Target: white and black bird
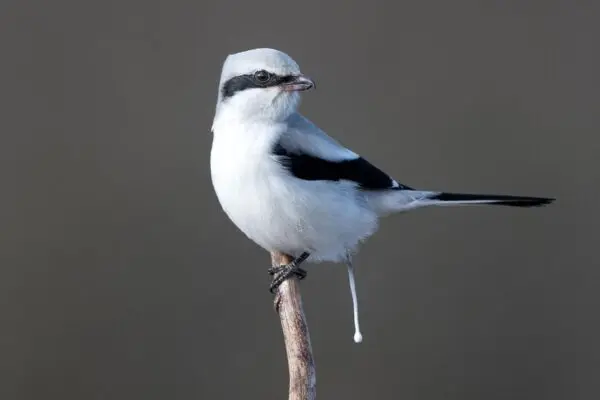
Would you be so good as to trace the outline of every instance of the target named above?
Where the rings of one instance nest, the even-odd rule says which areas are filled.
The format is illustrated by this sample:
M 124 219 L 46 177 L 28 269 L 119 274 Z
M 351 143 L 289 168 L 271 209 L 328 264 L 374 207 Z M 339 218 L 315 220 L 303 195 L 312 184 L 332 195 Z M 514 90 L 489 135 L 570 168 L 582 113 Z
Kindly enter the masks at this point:
M 550 198 L 479 194 L 464 194 L 414 189 L 398 182 L 363 158 L 334 140 L 297 111 L 301 92 L 315 87 L 314 81 L 302 74 L 297 63 L 285 53 L 274 49 L 260 48 L 229 55 L 223 65 L 214 120 L 212 125 L 211 176 L 215 191 L 222 208 L 235 225 L 249 238 L 269 252 L 278 251 L 296 258 L 287 266 L 269 270 L 273 276 L 272 291 L 285 279 L 294 274 L 302 278 L 307 273 L 298 267 L 305 260 L 316 262 L 326 261 L 347 263 L 354 306 L 355 342 L 361 341 L 357 315 L 356 295 L 351 257 L 360 243 L 376 231 L 379 218 L 387 214 L 429 206 L 464 205 L 484 204 L 523 207 L 541 206 L 553 202 Z

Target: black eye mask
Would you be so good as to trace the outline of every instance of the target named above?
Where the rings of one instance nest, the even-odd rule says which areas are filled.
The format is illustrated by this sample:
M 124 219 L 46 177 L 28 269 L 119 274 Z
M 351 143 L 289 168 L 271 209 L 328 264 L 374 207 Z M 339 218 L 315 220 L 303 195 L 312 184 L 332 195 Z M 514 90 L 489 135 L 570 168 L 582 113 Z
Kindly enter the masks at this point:
M 245 74 L 234 77 L 225 82 L 222 89 L 222 95 L 224 99 L 231 97 L 237 93 L 248 89 L 263 88 L 278 86 L 284 83 L 293 82 L 294 76 L 288 75 L 283 76 L 267 72 L 262 70 L 252 74 Z

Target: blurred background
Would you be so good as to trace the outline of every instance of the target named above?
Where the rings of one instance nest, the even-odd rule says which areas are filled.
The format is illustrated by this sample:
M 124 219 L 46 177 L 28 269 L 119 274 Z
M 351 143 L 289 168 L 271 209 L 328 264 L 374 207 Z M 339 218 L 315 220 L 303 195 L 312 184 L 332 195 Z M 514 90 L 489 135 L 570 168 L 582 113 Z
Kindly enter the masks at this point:
M 431 189 L 557 197 L 555 205 L 540 209 L 479 208 L 427 209 L 388 218 L 356 258 L 364 343 L 353 344 L 351 301 L 344 266 L 311 266 L 302 289 L 317 365 L 319 399 L 362 399 L 368 396 L 389 399 L 597 399 L 600 395 L 599 261 L 596 253 L 600 167 L 598 92 L 600 16 L 598 2 L 536 1 L 347 1 L 343 3 L 261 1 L 51 1 L 3 0 L 0 6 L 0 181 L 0 399 L 254 399 L 287 398 L 288 375 L 281 331 L 268 289 L 268 255 L 238 232 L 216 202 L 209 175 L 210 132 L 221 66 L 227 54 L 257 47 L 273 47 L 289 53 L 318 84 L 318 90 L 305 94 L 301 111 L 329 133 L 407 185 Z

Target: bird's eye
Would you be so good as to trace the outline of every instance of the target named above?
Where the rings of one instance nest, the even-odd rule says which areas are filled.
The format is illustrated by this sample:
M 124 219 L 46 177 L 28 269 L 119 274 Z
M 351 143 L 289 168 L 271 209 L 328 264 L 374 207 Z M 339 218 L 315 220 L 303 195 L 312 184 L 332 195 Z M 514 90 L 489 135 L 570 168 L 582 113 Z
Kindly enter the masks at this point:
M 264 70 L 258 70 L 254 75 L 255 79 L 260 82 L 263 83 L 268 82 L 271 78 L 271 74 L 268 72 Z

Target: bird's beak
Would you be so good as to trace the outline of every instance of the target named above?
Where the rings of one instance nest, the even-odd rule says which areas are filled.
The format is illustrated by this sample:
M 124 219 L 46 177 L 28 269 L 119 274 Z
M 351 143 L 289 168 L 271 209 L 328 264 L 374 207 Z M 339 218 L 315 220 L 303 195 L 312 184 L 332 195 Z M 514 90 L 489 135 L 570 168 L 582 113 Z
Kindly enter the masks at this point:
M 297 75 L 287 82 L 283 83 L 282 88 L 286 91 L 304 91 L 312 89 L 316 87 L 315 82 L 307 76 L 301 75 Z

